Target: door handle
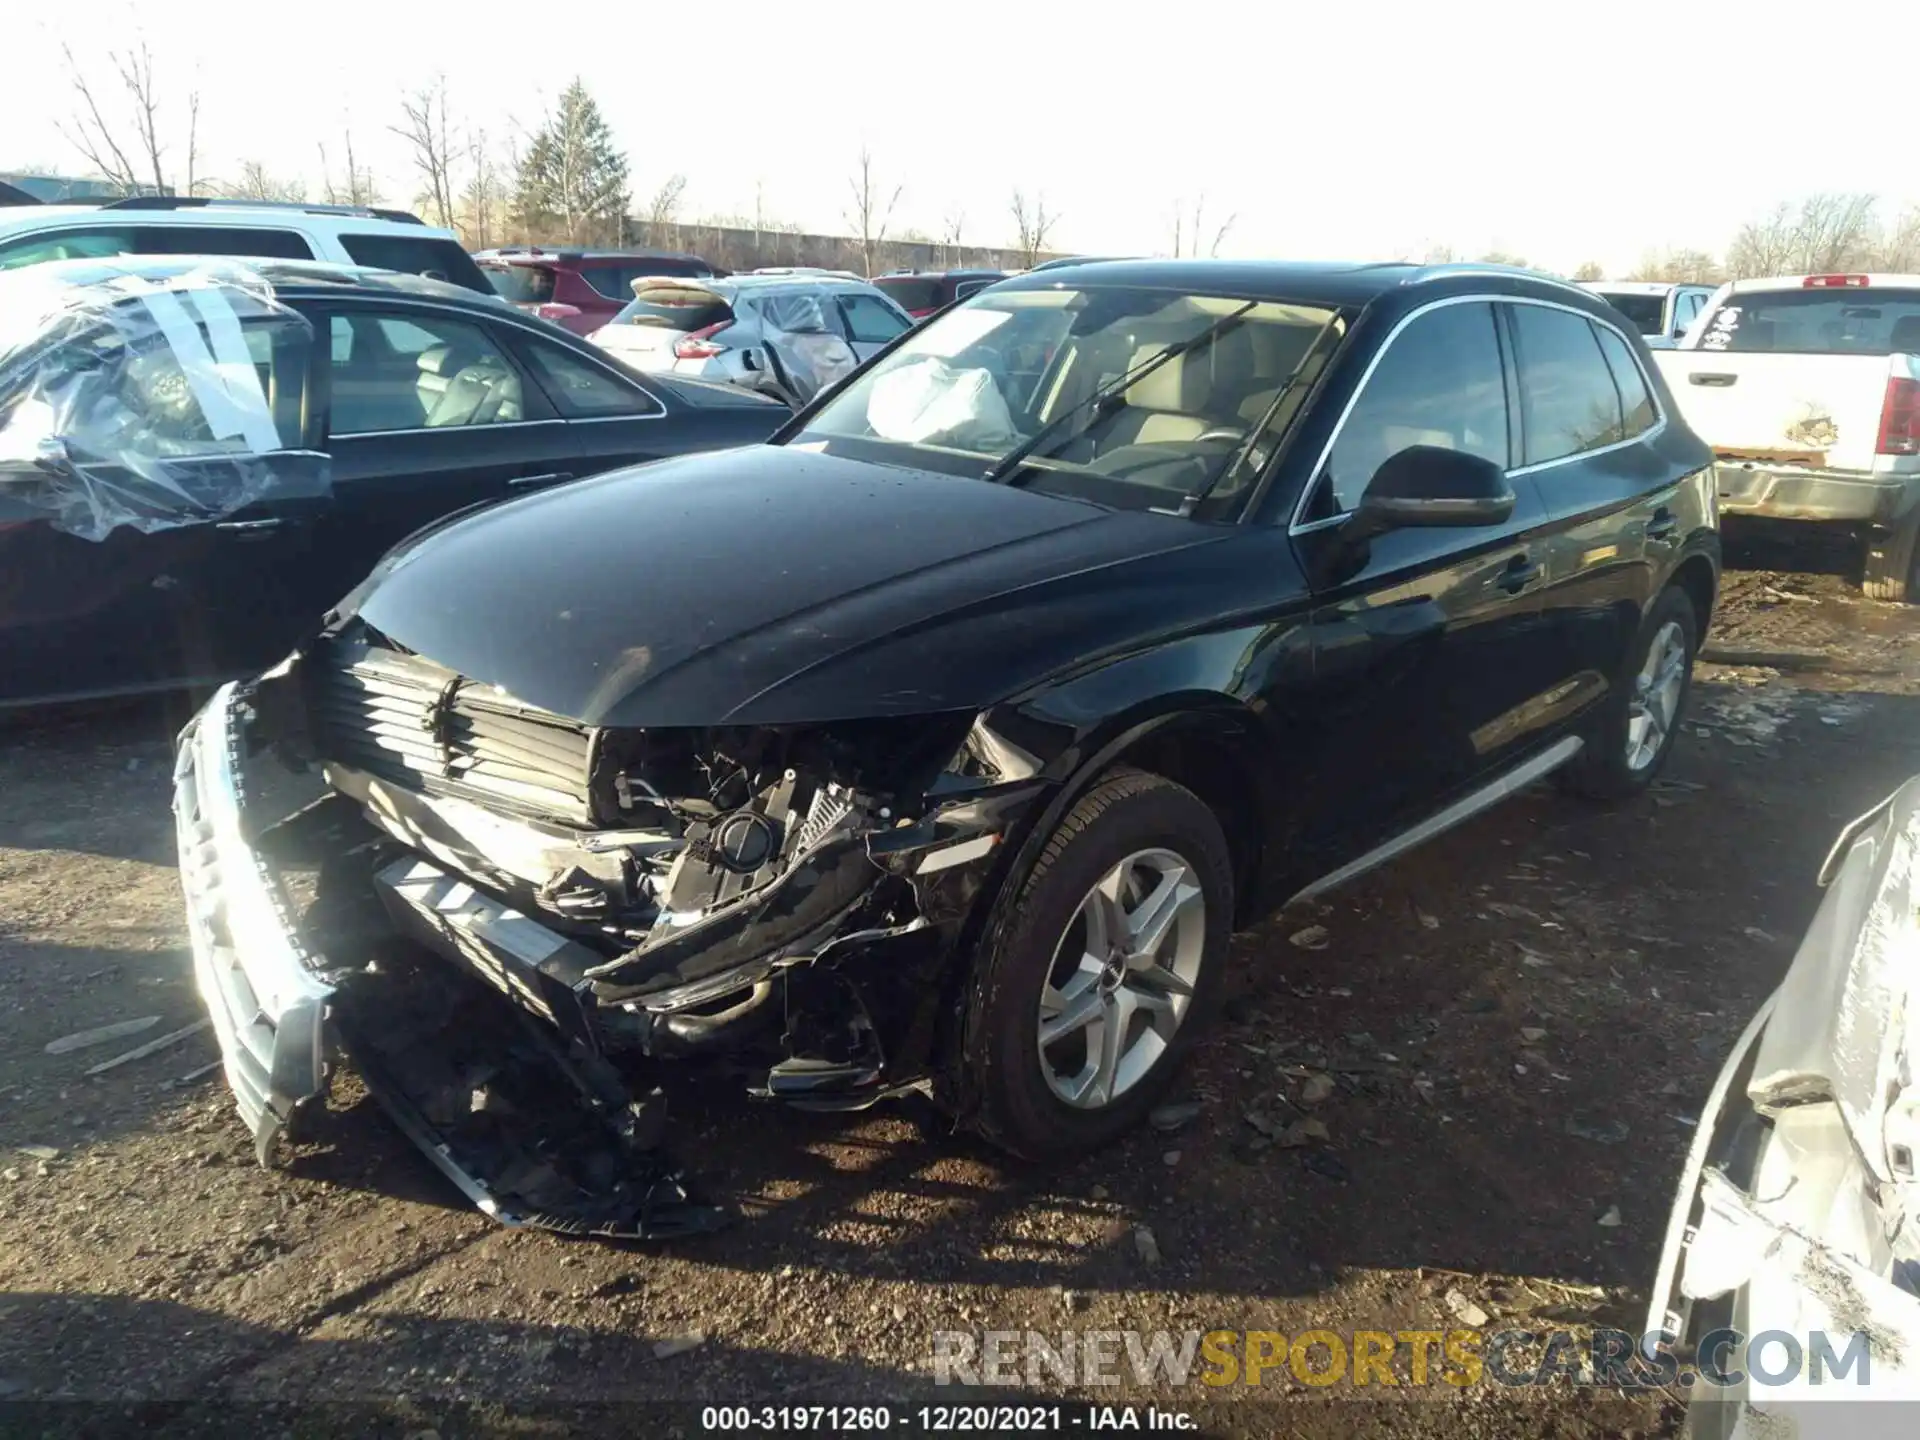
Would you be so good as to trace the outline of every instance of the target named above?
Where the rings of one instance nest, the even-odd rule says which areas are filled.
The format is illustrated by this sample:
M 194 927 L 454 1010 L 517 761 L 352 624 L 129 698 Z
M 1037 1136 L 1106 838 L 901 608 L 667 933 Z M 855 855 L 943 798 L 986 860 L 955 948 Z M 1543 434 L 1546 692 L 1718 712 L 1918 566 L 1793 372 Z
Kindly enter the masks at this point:
M 284 522 L 279 517 L 241 521 L 228 521 L 216 522 L 214 528 L 219 531 L 249 534 L 265 534 L 280 529 Z
M 1524 553 L 1513 557 L 1500 572 L 1497 582 L 1501 588 L 1515 595 L 1541 577 L 1543 568 L 1536 562 L 1531 562 Z
M 1676 533 L 1679 527 L 1679 519 L 1666 507 L 1661 507 L 1655 513 L 1646 526 L 1645 535 L 1648 540 L 1670 540 Z
M 570 472 L 552 472 L 526 476 L 511 477 L 507 483 L 509 488 L 526 488 L 568 481 L 576 477 Z
M 1689 383 L 1699 386 L 1728 387 L 1738 382 L 1738 374 L 1723 372 L 1696 372 L 1689 375 Z

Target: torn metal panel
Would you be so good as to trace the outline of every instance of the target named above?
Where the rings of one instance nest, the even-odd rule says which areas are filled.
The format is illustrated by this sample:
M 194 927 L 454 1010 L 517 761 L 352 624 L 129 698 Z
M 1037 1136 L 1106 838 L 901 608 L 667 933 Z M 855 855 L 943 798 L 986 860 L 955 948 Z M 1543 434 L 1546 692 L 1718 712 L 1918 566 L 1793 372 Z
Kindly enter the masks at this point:
M 305 444 L 304 384 L 315 341 L 307 318 L 275 299 L 265 279 L 241 265 L 211 264 L 166 277 L 135 275 L 108 265 L 55 265 L 0 274 L 0 499 L 51 520 L 53 527 L 96 542 L 121 525 L 145 532 L 210 521 L 260 503 L 319 498 L 330 492 L 330 460 Z

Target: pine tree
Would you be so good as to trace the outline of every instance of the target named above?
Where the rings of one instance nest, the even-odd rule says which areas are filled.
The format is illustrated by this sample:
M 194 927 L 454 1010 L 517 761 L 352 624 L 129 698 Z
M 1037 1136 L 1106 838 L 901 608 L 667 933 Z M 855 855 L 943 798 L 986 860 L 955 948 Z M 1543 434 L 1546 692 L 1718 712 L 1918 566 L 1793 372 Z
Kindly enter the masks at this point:
M 565 89 L 554 111 L 531 140 L 516 175 L 514 211 L 520 226 L 533 238 L 559 238 L 569 243 L 624 242 L 629 198 L 627 157 L 618 147 L 605 120 L 583 83 L 577 78 Z

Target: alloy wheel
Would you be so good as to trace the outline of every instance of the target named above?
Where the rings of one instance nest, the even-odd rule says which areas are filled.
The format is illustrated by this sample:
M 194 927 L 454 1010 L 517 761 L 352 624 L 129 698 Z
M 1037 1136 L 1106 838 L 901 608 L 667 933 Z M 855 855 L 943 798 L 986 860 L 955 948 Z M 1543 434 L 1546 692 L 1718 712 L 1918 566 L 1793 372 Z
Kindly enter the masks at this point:
M 1677 719 L 1685 679 L 1688 656 L 1685 634 L 1679 622 L 1669 620 L 1652 636 L 1644 663 L 1634 682 L 1626 730 L 1626 762 L 1630 771 L 1643 771 L 1657 759 Z
M 1058 945 L 1040 998 L 1038 1048 L 1043 1073 L 1054 1095 L 1075 1108 L 1103 1109 L 1137 1085 L 1159 1062 L 1189 1011 L 1203 959 L 1207 908 L 1199 879 L 1190 862 L 1169 849 L 1150 849 L 1131 854 L 1107 871 L 1082 900 Z

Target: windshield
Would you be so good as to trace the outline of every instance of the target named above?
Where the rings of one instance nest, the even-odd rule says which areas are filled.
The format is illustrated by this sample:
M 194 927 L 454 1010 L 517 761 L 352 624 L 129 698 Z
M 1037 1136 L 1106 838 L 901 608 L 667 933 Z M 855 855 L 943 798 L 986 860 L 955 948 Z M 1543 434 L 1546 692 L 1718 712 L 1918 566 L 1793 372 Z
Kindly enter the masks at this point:
M 1698 346 L 1708 350 L 1877 355 L 1920 352 L 1920 289 L 1837 289 L 1737 292 L 1711 314 Z
M 1185 509 L 1199 496 L 1208 496 L 1208 514 L 1220 514 L 1244 498 L 1344 329 L 1335 311 L 1320 307 L 1123 287 L 985 293 L 931 322 L 840 389 L 791 441 L 877 462 L 974 475 L 1125 508 Z
M 1642 335 L 1658 335 L 1663 333 L 1664 294 L 1630 293 L 1599 291 L 1599 295 L 1627 318 Z
M 515 304 L 539 304 L 549 302 L 554 294 L 555 280 L 553 270 L 544 266 L 504 263 L 482 265 L 487 278 L 498 295 Z

